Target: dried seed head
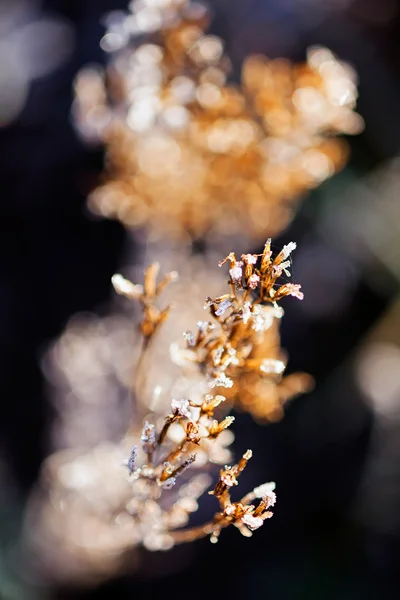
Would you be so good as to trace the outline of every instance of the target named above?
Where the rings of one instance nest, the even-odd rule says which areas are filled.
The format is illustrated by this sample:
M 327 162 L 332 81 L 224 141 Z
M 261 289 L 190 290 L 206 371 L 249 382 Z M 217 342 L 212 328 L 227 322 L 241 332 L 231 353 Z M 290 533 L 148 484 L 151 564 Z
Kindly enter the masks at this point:
M 187 399 L 182 399 L 178 400 L 174 399 L 175 400 L 172 400 L 171 406 L 173 413 L 178 414 L 183 417 L 189 419 L 191 418 L 190 407 L 190 401 Z
M 233 283 L 236 285 L 241 285 L 242 276 L 243 276 L 242 266 L 243 262 L 236 262 L 236 263 L 233 267 L 229 269 L 229 273 Z
M 260 281 L 260 276 L 256 274 L 252 274 L 248 279 L 247 282 L 248 286 L 253 290 L 256 289 Z
M 254 265 L 257 263 L 258 257 L 257 255 L 253 254 L 242 254 L 241 258 L 245 263 L 250 265 Z
M 228 377 L 222 372 L 223 373 L 218 373 L 214 378 L 209 381 L 209 384 L 210 388 L 218 387 L 222 387 L 229 388 L 233 386 L 233 380 Z
M 252 532 L 262 526 L 264 522 L 262 518 L 253 516 L 251 513 L 246 513 L 242 518 L 241 520 Z

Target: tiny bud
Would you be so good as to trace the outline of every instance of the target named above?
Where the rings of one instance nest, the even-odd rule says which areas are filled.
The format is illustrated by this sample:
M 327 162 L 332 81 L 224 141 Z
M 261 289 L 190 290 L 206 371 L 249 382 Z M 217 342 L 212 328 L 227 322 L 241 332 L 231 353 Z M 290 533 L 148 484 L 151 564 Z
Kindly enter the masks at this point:
M 284 245 L 282 252 L 283 258 L 284 260 L 296 249 L 297 245 L 295 242 L 291 242 L 287 245 Z

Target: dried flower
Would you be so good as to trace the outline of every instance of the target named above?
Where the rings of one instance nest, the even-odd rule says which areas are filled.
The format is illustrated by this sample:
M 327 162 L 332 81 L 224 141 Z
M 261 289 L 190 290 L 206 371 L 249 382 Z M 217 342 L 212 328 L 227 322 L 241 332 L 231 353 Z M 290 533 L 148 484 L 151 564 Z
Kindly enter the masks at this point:
M 160 549 L 157 541 L 160 536 L 168 536 L 168 547 L 178 543 L 193 540 L 210 534 L 213 542 L 223 528 L 233 524 L 241 530 L 241 525 L 245 525 L 252 531 L 263 524 L 267 505 L 265 501 L 261 509 L 247 503 L 244 497 L 241 502 L 232 503 L 229 492 L 230 488 L 238 484 L 237 478 L 244 469 L 252 455 L 250 449 L 245 453 L 238 463 L 231 467 L 226 466 L 220 473 L 219 479 L 212 493 L 219 501 L 222 512 L 217 512 L 211 521 L 199 527 L 195 527 L 184 530 L 174 530 L 178 527 L 187 523 L 189 513 L 193 508 L 191 503 L 181 501 L 189 497 L 185 495 L 193 483 L 192 478 L 180 488 L 178 501 L 170 509 L 162 510 L 161 497 L 164 491 L 177 488 L 179 479 L 196 461 L 196 452 L 191 452 L 191 448 L 201 445 L 200 424 L 205 431 L 204 438 L 215 439 L 233 422 L 234 417 L 226 417 L 221 423 L 212 418 L 214 409 L 223 399 L 206 395 L 195 418 L 191 416 L 184 429 L 186 434 L 182 441 L 169 449 L 165 455 L 166 438 L 160 434 L 158 438 L 149 424 L 145 422 L 142 435 L 143 448 L 149 457 L 149 438 L 151 438 L 151 457 L 144 466 L 136 468 L 134 480 L 132 484 L 140 511 L 136 512 L 129 507 L 133 506 L 129 501 L 126 508 L 133 521 L 139 527 L 146 523 L 146 535 L 143 541 L 148 549 Z M 185 411 L 190 404 L 190 400 L 172 401 L 175 408 L 174 414 L 178 422 L 183 424 L 188 417 L 180 411 L 183 405 Z M 157 521 L 147 517 L 146 506 L 153 512 L 157 506 Z M 182 514 L 178 524 L 171 516 L 179 508 Z M 170 417 L 166 417 L 163 429 L 169 425 Z M 142 488 L 142 498 L 139 502 L 138 492 Z
M 252 456 L 248 450 L 237 463 L 229 466 L 230 458 L 229 445 L 234 437 L 228 430 L 235 418 L 227 414 L 232 403 L 249 412 L 257 419 L 274 419 L 287 398 L 300 391 L 302 384 L 300 376 L 296 374 L 283 378 L 285 362 L 280 350 L 277 326 L 283 312 L 277 303 L 284 295 L 299 294 L 299 286 L 289 283 L 280 286 L 278 281 L 294 244 L 290 244 L 274 257 L 269 239 L 261 255 L 245 254 L 238 265 L 233 252 L 222 263 L 228 262 L 228 272 L 237 266 L 241 269 L 241 281 L 229 275 L 230 293 L 207 299 L 205 304 L 211 318 L 197 323 L 197 333 L 186 332 L 184 338 L 186 345 L 182 372 L 190 366 L 192 370 L 186 375 L 186 389 L 194 393 L 174 397 L 170 402 L 170 411 L 160 424 L 159 414 L 148 415 L 140 432 L 134 419 L 125 438 L 112 452 L 119 454 L 126 447 L 128 477 L 114 480 L 115 461 L 109 449 L 99 447 L 63 463 L 60 469 L 53 469 L 54 486 L 62 498 L 62 521 L 68 529 L 66 537 L 72 545 L 80 539 L 82 519 L 92 522 L 96 528 L 107 533 L 109 541 L 98 547 L 121 556 L 128 547 L 143 544 L 148 550 L 167 550 L 175 544 L 207 536 L 215 543 L 226 526 L 233 525 L 247 538 L 272 515 L 270 509 L 275 503 L 274 484 L 264 484 L 234 502 L 230 494 L 237 486 L 240 475 Z M 144 273 L 144 286 L 137 286 L 120 277 L 113 280 L 118 292 L 141 304 L 143 314 L 141 331 L 145 340 L 153 339 L 162 322 L 149 310 L 170 276 L 157 283 L 158 267 L 150 266 Z M 186 528 L 190 513 L 197 508 L 197 500 L 210 484 L 205 472 L 216 464 L 225 464 L 211 493 L 219 501 L 219 510 L 207 524 Z M 136 379 L 144 372 L 146 345 L 139 357 Z M 104 490 L 105 472 L 114 488 Z M 132 447 L 132 439 L 139 437 L 142 445 Z M 255 275 L 259 279 L 254 290 L 250 284 Z M 218 394 L 218 387 L 224 387 L 224 395 Z M 53 496 L 50 510 L 56 510 Z M 214 388 L 217 393 L 211 394 L 209 388 Z
M 210 388 L 225 388 L 224 394 L 238 407 L 249 412 L 258 420 L 275 420 L 281 417 L 283 404 L 290 398 L 310 388 L 311 380 L 306 374 L 297 373 L 283 378 L 286 363 L 280 348 L 278 328 L 284 310 L 277 304 L 283 297 L 291 295 L 299 299 L 304 298 L 299 285 L 291 283 L 278 284 L 283 273 L 288 276 L 289 257 L 297 245 L 292 241 L 273 257 L 270 238 L 268 239 L 261 254 L 242 254 L 241 261 L 237 261 L 235 253 L 231 252 L 219 263 L 220 268 L 228 262 L 229 269 L 231 293 L 212 298 L 206 297 L 205 307 L 210 313 L 211 321 L 199 324 L 198 335 L 187 340 L 186 364 L 197 367 L 201 373 L 207 375 Z M 183 367 L 186 362 L 180 361 Z

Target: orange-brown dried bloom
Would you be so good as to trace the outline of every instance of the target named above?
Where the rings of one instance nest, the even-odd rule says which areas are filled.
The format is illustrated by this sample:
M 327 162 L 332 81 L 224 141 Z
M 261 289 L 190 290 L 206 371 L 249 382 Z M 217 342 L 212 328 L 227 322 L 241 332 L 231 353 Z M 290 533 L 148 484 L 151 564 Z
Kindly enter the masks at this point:
M 299 299 L 304 298 L 299 284 L 278 282 L 282 275 L 289 276 L 290 256 L 297 246 L 292 241 L 273 257 L 270 240 L 268 239 L 261 254 L 242 254 L 240 262 L 232 252 L 219 263 L 220 268 L 228 263 L 230 293 L 213 298 L 207 297 L 205 307 L 210 312 L 211 322 L 199 322 L 197 334 L 186 332 L 187 347 L 180 351 L 174 347 L 174 358 L 180 364 L 194 367 L 207 376 L 210 388 L 224 388 L 224 394 L 239 408 L 248 412 L 258 420 L 278 420 L 282 415 L 282 407 L 287 400 L 309 389 L 312 384 L 311 377 L 299 372 L 283 377 L 286 364 L 285 357 L 280 347 L 279 322 L 284 310 L 277 304 L 283 297 L 291 295 Z

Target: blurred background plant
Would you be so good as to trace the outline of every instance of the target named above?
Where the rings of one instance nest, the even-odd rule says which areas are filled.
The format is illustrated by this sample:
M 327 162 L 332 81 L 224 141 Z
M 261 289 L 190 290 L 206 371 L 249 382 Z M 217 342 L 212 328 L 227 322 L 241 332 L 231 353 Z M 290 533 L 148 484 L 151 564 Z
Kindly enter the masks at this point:
M 257 457 L 245 476 L 251 480 L 248 488 L 267 477 L 277 481 L 280 503 L 274 518 L 249 547 L 229 536 L 224 558 L 247 553 L 234 587 L 225 581 L 215 585 L 237 597 L 267 589 L 274 597 L 285 598 L 300 594 L 325 598 L 348 596 L 392 597 L 396 580 L 399 538 L 395 507 L 398 493 L 396 458 L 396 349 L 398 345 L 396 304 L 389 308 L 398 291 L 398 166 L 395 158 L 399 149 L 397 65 L 398 13 L 396 3 L 386 0 L 376 8 L 369 2 L 228 2 L 216 0 L 210 4 L 215 16 L 209 35 L 223 38 L 232 67 L 231 81 L 239 87 L 242 61 L 249 53 L 303 61 L 308 46 L 326 46 L 357 69 L 361 81 L 359 110 L 368 125 L 364 134 L 352 140 L 351 164 L 333 179 L 312 190 L 291 226 L 292 202 L 288 203 L 281 222 L 289 227 L 274 241 L 278 248 L 295 238 L 300 246 L 294 266 L 295 280 L 303 283 L 305 301 L 287 306 L 281 330 L 283 344 L 290 356 L 288 372 L 305 371 L 316 377 L 316 390 L 288 407 L 285 420 L 260 431 L 244 416 L 239 416 L 238 449 L 248 445 L 249 435 Z M 54 2 L 13 3 L 13 32 L 32 20 L 32 6 L 39 16 L 62 22 L 72 34 L 59 55 L 52 74 L 25 78 L 25 104 L 15 102 L 14 116 L 3 119 L 5 182 L 3 256 L 7 258 L 2 277 L 2 321 L 3 327 L 2 380 L 5 387 L 2 438 L 2 453 L 9 473 L 1 504 L 8 519 L 10 502 L 17 508 L 13 514 L 15 528 L 4 534 L 2 594 L 13 597 L 39 589 L 40 597 L 62 593 L 41 587 L 28 568 L 15 533 L 27 492 L 37 476 L 40 460 L 56 447 L 68 447 L 84 439 L 83 421 L 73 409 L 74 395 L 58 362 L 58 376 L 52 375 L 65 425 L 49 406 L 36 364 L 46 345 L 62 331 L 70 314 L 96 308 L 91 324 L 114 339 L 112 354 L 102 333 L 84 349 L 87 317 L 76 317 L 73 341 L 84 353 L 94 375 L 90 383 L 84 381 L 85 369 L 81 368 L 80 393 L 86 388 L 86 403 L 89 443 L 117 435 L 124 410 L 114 410 L 113 398 L 126 399 L 110 366 L 129 334 L 130 315 L 110 307 L 110 276 L 117 269 L 138 282 L 138 272 L 162 250 L 166 259 L 163 268 L 183 269 L 171 261 L 173 245 L 178 246 L 184 268 L 193 250 L 213 252 L 209 241 L 176 237 L 167 244 L 165 238 L 144 250 L 144 240 L 150 236 L 137 228 L 148 218 L 136 218 L 131 203 L 112 204 L 109 212 L 136 228 L 129 236 L 116 222 L 97 220 L 82 209 L 87 195 L 98 185 L 104 157 L 99 150 L 79 143 L 68 121 L 73 79 L 81 66 L 105 60 L 97 41 L 111 32 L 99 24 L 106 11 L 126 8 L 125 2 Z M 131 578 L 116 580 L 84 594 L 99 597 L 113 593 L 159 594 L 165 585 L 177 583 L 172 564 L 180 563 L 179 584 L 183 586 L 222 557 L 199 543 L 194 550 L 161 561 L 148 557 Z M 110 160 L 100 194 L 92 196 L 92 208 L 106 188 L 116 182 L 115 164 Z M 103 423 L 89 397 L 105 407 L 110 396 L 109 413 Z M 244 226 L 228 248 L 241 251 Z M 132 185 L 143 184 L 130 178 L 123 192 L 132 203 Z M 275 550 L 266 556 L 260 552 L 268 542 Z M 211 235 L 212 243 L 222 245 L 221 236 Z M 261 241 L 253 232 L 254 251 Z M 158 580 L 149 583 L 149 574 L 158 574 Z M 73 597 L 84 592 L 62 590 Z M 54 369 L 46 358 L 46 374 Z M 299 498 L 299 486 L 308 493 Z M 75 102 L 75 119 L 81 114 Z M 191 327 L 186 319 L 181 330 Z M 50 424 L 54 432 L 50 446 Z M 198 293 L 203 298 L 204 284 Z

